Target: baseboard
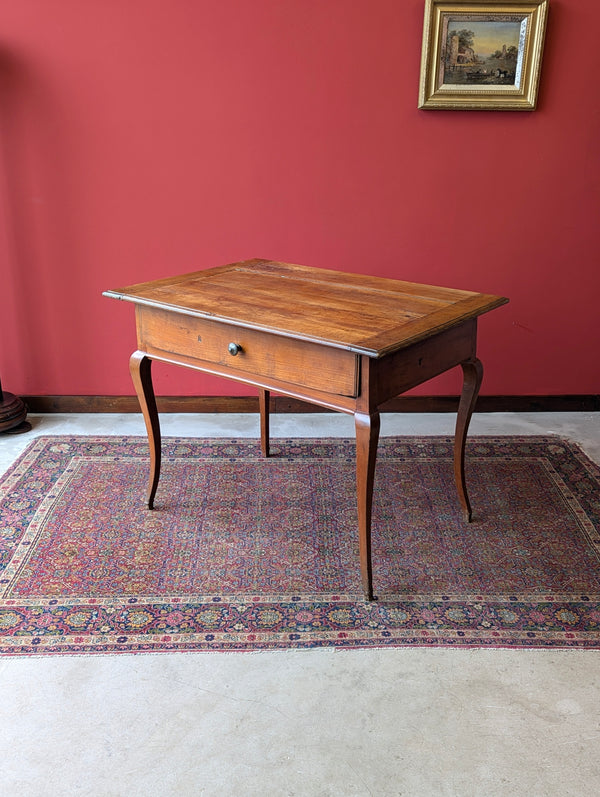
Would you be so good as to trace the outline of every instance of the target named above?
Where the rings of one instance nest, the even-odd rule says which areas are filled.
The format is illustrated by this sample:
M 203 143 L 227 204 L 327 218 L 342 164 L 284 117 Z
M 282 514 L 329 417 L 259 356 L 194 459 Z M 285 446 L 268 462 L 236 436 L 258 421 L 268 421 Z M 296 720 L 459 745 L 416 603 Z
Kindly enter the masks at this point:
M 490 396 L 482 395 L 477 402 L 475 412 L 591 412 L 600 411 L 600 395 Z M 53 396 L 22 396 L 29 413 L 139 413 L 139 404 L 136 396 L 102 396 L 57 395 Z M 206 397 L 186 396 L 157 396 L 158 412 L 170 413 L 258 413 L 258 398 L 254 396 L 210 396 Z M 458 405 L 458 398 L 454 396 L 400 396 L 381 406 L 381 412 L 420 413 L 433 413 L 456 412 Z M 322 408 L 294 399 L 281 396 L 271 396 L 271 411 L 281 413 L 323 412 Z

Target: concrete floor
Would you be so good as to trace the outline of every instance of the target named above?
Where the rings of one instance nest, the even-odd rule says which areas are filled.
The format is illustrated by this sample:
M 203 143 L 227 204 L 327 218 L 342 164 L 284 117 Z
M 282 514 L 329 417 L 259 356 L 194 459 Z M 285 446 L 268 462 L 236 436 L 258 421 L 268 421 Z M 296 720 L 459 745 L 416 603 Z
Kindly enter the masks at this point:
M 593 651 L 454 650 L 418 649 L 338 651 L 322 649 L 309 651 L 65 657 L 0 660 L 0 795 L 19 797 L 108 797 L 293 795 L 297 797 L 393 797 L 494 797 L 504 795 L 595 797 L 600 791 L 600 653 Z M 600 413 L 475 415 L 470 434 L 559 434 L 577 441 L 600 464 Z M 0 473 L 8 466 L 36 434 L 145 434 L 141 417 L 134 415 L 31 415 L 33 430 L 28 435 L 0 437 Z M 164 436 L 258 436 L 256 415 L 166 415 L 161 418 Z M 343 415 L 274 415 L 271 436 L 353 436 L 353 420 Z M 385 415 L 381 434 L 453 434 L 452 415 Z

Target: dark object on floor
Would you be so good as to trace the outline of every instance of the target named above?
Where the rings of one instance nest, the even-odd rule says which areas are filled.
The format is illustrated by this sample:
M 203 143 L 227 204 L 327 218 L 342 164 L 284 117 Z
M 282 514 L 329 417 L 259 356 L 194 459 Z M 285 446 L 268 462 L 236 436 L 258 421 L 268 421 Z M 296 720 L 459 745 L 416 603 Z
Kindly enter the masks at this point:
M 2 386 L 0 381 L 0 433 L 8 433 L 15 434 L 30 431 L 32 426 L 25 420 L 27 415 L 27 410 L 22 400 L 13 394 L 2 390 Z

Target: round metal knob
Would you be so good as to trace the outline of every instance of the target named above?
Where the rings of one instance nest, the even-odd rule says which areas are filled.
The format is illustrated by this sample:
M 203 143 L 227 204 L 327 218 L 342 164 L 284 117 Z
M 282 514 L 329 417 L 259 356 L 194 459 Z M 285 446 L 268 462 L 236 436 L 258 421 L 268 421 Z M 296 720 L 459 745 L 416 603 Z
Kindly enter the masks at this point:
M 242 351 L 242 347 L 238 344 L 234 342 L 230 342 L 228 346 L 228 351 L 230 355 L 235 356 L 240 352 Z

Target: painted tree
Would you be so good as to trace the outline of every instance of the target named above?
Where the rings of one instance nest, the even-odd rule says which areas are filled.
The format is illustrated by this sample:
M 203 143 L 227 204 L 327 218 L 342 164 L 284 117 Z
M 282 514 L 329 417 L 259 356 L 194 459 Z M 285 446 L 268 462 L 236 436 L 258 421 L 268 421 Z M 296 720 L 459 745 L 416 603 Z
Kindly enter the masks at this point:
M 463 29 L 459 31 L 454 30 L 450 32 L 449 37 L 458 36 L 459 44 L 459 50 L 463 51 L 467 49 L 474 49 L 474 42 L 475 36 L 474 32 L 466 29 Z

